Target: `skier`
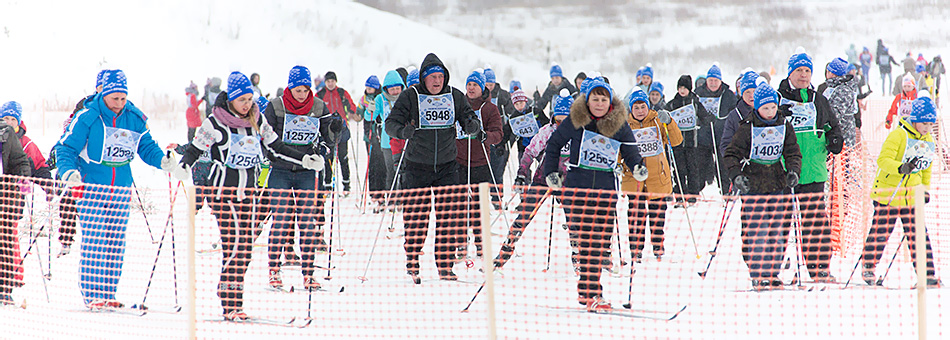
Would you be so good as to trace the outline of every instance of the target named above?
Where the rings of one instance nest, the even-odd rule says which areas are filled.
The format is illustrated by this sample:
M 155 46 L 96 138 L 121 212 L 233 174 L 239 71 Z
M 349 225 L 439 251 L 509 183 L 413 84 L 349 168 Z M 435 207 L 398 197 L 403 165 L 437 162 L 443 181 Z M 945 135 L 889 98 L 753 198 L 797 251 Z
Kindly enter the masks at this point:
M 905 74 L 902 78 L 902 92 L 896 95 L 892 102 L 885 121 L 885 128 L 890 130 L 895 116 L 902 117 L 906 117 L 911 113 L 913 101 L 917 98 L 917 91 L 916 84 L 913 78 L 910 74 Z
M 29 156 L 31 163 L 31 171 L 29 176 L 36 179 L 47 180 L 52 180 L 52 176 L 50 168 L 45 158 L 40 150 L 26 134 L 26 124 L 21 120 L 23 108 L 17 101 L 10 101 L 0 106 L 0 117 L 13 131 L 24 151 Z M 43 187 L 47 194 L 47 200 L 52 200 L 55 191 L 50 182 L 45 181 L 38 183 Z
M 788 60 L 788 77 L 781 81 L 778 91 L 781 98 L 778 102 L 780 106 L 790 105 L 791 114 L 788 118 L 794 128 L 802 159 L 799 186 L 793 189 L 799 198 L 801 218 L 802 251 L 809 273 L 813 279 L 819 282 L 834 282 L 835 278 L 831 275 L 829 267 L 832 253 L 831 227 L 826 214 L 824 196 L 819 194 L 825 192 L 825 183 L 829 178 L 829 171 L 827 165 L 828 153 L 839 154 L 843 146 L 843 140 L 838 121 L 827 100 L 821 93 L 815 91 L 811 83 L 813 67 L 812 59 L 800 46 Z
M 718 185 L 722 194 L 727 196 L 729 183 L 721 166 L 723 155 L 713 147 L 722 144 L 722 136 L 725 120 L 730 112 L 736 108 L 736 95 L 722 80 L 722 73 L 718 63 L 714 63 L 708 70 L 705 83 L 695 88 L 695 94 L 711 117 L 712 129 L 708 130 L 709 122 L 700 130 L 698 144 L 707 148 L 711 152 L 702 158 L 710 161 L 700 163 L 707 165 L 703 171 L 706 175 L 705 183 L 712 183 L 719 179 Z
M 489 92 L 485 91 L 485 76 L 477 70 L 469 75 L 466 81 L 466 98 L 469 104 L 481 121 L 482 130 L 475 134 L 466 134 L 458 123 L 455 128 L 459 129 L 456 141 L 457 154 L 456 159 L 459 165 L 458 184 L 470 186 L 467 190 L 472 190 L 471 185 L 479 183 L 488 183 L 498 186 L 502 182 L 496 182 L 492 175 L 493 171 L 490 167 L 487 155 L 490 147 L 499 143 L 503 136 L 503 124 L 497 107 L 491 103 Z M 478 258 L 482 257 L 482 243 L 481 222 L 479 209 L 472 203 L 477 201 L 477 197 L 465 197 L 466 203 L 464 217 L 467 230 L 462 231 L 463 235 L 456 240 L 459 248 L 459 254 L 464 254 L 468 244 L 464 241 L 469 230 L 473 232 Z
M 185 90 L 189 105 L 186 111 L 186 119 L 188 128 L 188 132 L 187 136 L 188 142 L 191 142 L 194 137 L 195 130 L 199 127 L 204 117 L 201 115 L 198 107 L 204 102 L 204 99 L 197 99 L 198 93 L 197 85 L 192 82 Z
M 172 173 L 174 168 L 174 158 L 170 153 L 163 157 L 163 151 L 153 139 L 147 126 L 145 115 L 127 99 L 126 75 L 120 70 L 111 70 L 102 75 L 102 91 L 84 103 L 84 109 L 79 111 L 72 120 L 67 130 L 55 146 L 60 177 L 71 189 L 85 184 L 82 198 L 79 202 L 79 218 L 83 235 L 83 241 L 79 271 L 80 286 L 86 307 L 92 310 L 100 310 L 106 308 L 123 308 L 123 304 L 114 299 L 121 274 L 125 248 L 125 234 L 131 196 L 132 177 L 130 163 L 136 154 L 149 165 Z
M 793 125 L 785 119 L 791 112 L 777 106 L 778 95 L 766 82 L 760 82 L 754 92 L 754 111 L 743 119 L 725 153 L 724 164 L 735 187 L 743 196 L 753 196 L 744 200 L 741 211 L 741 222 L 742 256 L 749 269 L 753 290 L 783 289 L 783 283 L 777 276 L 784 258 L 786 240 L 790 229 L 785 222 L 787 199 L 783 190 L 798 185 L 802 158 Z
M 650 91 L 648 94 L 650 102 L 649 105 L 649 109 L 654 111 L 665 110 L 666 105 L 666 101 L 664 93 L 664 86 L 659 81 L 655 81 L 651 84 Z
M 705 185 L 708 168 L 709 158 L 705 155 L 710 155 L 711 139 L 702 137 L 703 134 L 708 135 L 705 131 L 712 118 L 692 89 L 693 83 L 689 75 L 682 75 L 677 82 L 677 94 L 667 103 L 666 107 L 682 132 L 684 139 L 683 143 L 673 149 L 674 167 L 678 180 L 679 192 L 691 197 L 678 197 L 677 201 L 685 200 L 690 204 L 696 203 L 696 197 Z
M 255 216 L 264 212 L 256 211 L 257 185 L 256 169 L 264 156 L 264 148 L 272 163 L 279 164 L 278 159 L 314 172 L 323 168 L 324 158 L 317 154 L 304 154 L 281 142 L 283 136 L 277 134 L 266 119 L 262 119 L 258 106 L 255 102 L 250 82 L 246 76 L 239 72 L 233 72 L 228 76 L 227 91 L 220 94 L 214 102 L 212 114 L 202 124 L 196 132 L 196 137 L 175 169 L 176 178 L 186 179 L 190 168 L 204 151 L 209 151 L 213 162 L 212 173 L 209 179 L 211 190 L 211 208 L 216 218 L 221 236 L 222 258 L 221 272 L 217 289 L 225 320 L 232 321 L 241 321 L 249 318 L 243 309 L 245 273 L 250 262 L 256 221 Z M 306 104 L 306 98 L 289 107 L 292 112 L 308 113 L 303 108 Z M 284 89 L 284 94 L 293 96 L 292 87 Z M 283 99 L 277 99 L 270 104 L 286 104 Z M 304 82 L 293 82 L 298 86 Z M 304 91 L 304 95 L 309 96 L 308 91 Z
M 544 110 L 551 101 L 553 97 L 559 94 L 562 88 L 567 88 L 572 93 L 577 93 L 577 88 L 564 79 L 562 67 L 555 63 L 550 67 L 549 75 L 551 79 L 544 91 L 542 95 L 538 95 L 537 90 L 535 93 L 535 107 Z
M 292 240 L 295 223 L 300 232 L 301 260 L 301 271 L 304 279 L 303 288 L 309 290 L 318 289 L 322 287 L 313 276 L 316 251 L 327 251 L 322 231 L 317 225 L 325 225 L 324 204 L 317 203 L 324 201 L 323 193 L 316 193 L 317 178 L 320 174 L 301 163 L 269 154 L 271 167 L 266 186 L 276 190 L 271 193 L 271 208 L 274 218 L 268 239 L 269 269 L 269 285 L 276 290 L 283 287 L 279 257 L 281 253 L 294 253 L 292 245 L 287 242 Z M 297 65 L 289 71 L 287 86 L 282 94 L 271 99 L 262 115 L 287 149 L 291 149 L 303 155 L 323 159 L 327 154 L 326 137 L 330 132 L 331 114 L 323 101 L 313 96 L 310 69 Z
M 650 109 L 648 96 L 638 89 L 634 89 L 629 104 L 630 112 L 626 120 L 633 132 L 640 155 L 649 173 L 648 178 L 644 181 L 636 180 L 635 175 L 625 163 L 623 169 L 622 189 L 629 196 L 628 211 L 630 247 L 632 258 L 640 263 L 645 242 L 645 228 L 649 218 L 651 241 L 654 256 L 659 262 L 665 253 L 664 240 L 664 230 L 667 206 L 667 200 L 672 192 L 672 180 L 669 162 L 667 156 L 667 145 L 676 146 L 682 143 L 683 137 L 678 127 L 667 111 L 662 110 L 658 112 Z
M 515 245 L 528 225 L 536 215 L 536 211 L 543 202 L 544 192 L 547 185 L 544 180 L 543 171 L 543 152 L 552 133 L 568 115 L 574 100 L 567 89 L 562 89 L 557 98 L 553 99 L 552 114 L 553 122 L 544 124 L 530 140 L 530 144 L 524 149 L 524 153 L 519 159 L 519 166 L 513 189 L 521 193 L 522 201 L 517 208 L 519 215 L 510 227 L 507 237 L 494 261 L 494 268 L 502 268 L 514 253 Z M 569 157 L 569 144 L 561 149 L 561 156 L 558 160 L 558 172 L 562 177 L 566 172 L 566 163 Z M 578 264 L 576 230 L 571 230 L 572 261 L 575 266 Z M 527 99 L 521 90 L 515 90 L 515 106 Z M 536 161 L 540 162 L 537 169 L 532 177 L 531 165 Z M 550 192 L 551 197 L 555 199 L 561 195 L 558 193 Z M 531 181 L 529 188 L 524 187 L 530 177 Z M 531 113 L 523 113 L 529 117 L 531 117 Z
M 541 127 L 547 125 L 549 121 L 542 111 L 529 103 L 529 99 L 525 93 L 517 88 L 512 94 L 514 112 L 508 122 L 514 135 L 516 136 L 518 151 L 518 160 L 522 159 L 525 150 Z
M 859 57 L 860 63 L 861 73 L 865 79 L 868 86 L 870 87 L 870 79 L 869 74 L 874 58 L 867 47 L 864 47 Z
M 888 240 L 898 218 L 902 221 L 903 230 L 912 258 L 916 262 L 915 211 L 915 187 L 919 185 L 930 187 L 935 145 L 932 130 L 937 117 L 937 112 L 931 99 L 926 96 L 914 100 L 910 116 L 898 118 L 898 128 L 890 132 L 883 145 L 877 161 L 879 169 L 872 191 L 874 214 L 863 252 L 864 265 L 863 278 L 870 285 L 880 285 L 884 278 L 875 281 L 875 269 L 879 263 Z M 927 287 L 939 288 L 942 284 L 936 275 L 930 238 L 925 234 L 927 265 Z M 929 193 L 925 192 L 925 204 L 929 199 Z
M 636 146 L 634 136 L 626 122 L 626 108 L 619 98 L 614 98 L 611 86 L 601 79 L 593 79 L 586 90 L 571 107 L 571 113 L 552 134 L 545 148 L 543 173 L 549 188 L 562 190 L 562 201 L 568 212 L 568 223 L 579 233 L 579 261 L 580 277 L 577 284 L 578 302 L 590 311 L 609 309 L 610 305 L 604 300 L 600 278 L 602 266 L 610 247 L 610 241 L 615 221 L 612 213 L 604 213 L 604 209 L 615 206 L 617 199 L 617 185 L 618 157 L 622 156 L 625 164 L 632 165 L 638 180 L 645 180 L 648 174 Z M 562 147 L 571 142 L 567 175 L 563 177 L 557 172 Z M 593 192 L 589 189 L 602 190 Z
M 385 181 L 383 190 L 389 190 L 393 187 L 393 183 L 395 179 L 395 167 L 397 166 L 391 143 L 391 138 L 384 128 L 384 123 L 391 111 L 393 105 L 405 87 L 405 85 L 397 71 L 388 71 L 384 78 L 381 95 L 376 96 L 374 100 L 376 110 L 372 111 L 370 120 L 374 123 L 373 133 L 379 135 L 380 146 L 383 156 L 385 168 Z
M 403 216 L 405 231 L 406 268 L 414 283 L 420 285 L 419 268 L 419 256 L 427 234 L 430 205 L 433 198 L 428 188 L 435 188 L 436 228 L 435 250 L 434 255 L 441 280 L 458 280 L 452 269 L 456 247 L 455 238 L 464 231 L 457 227 L 457 223 L 448 219 L 457 217 L 461 209 L 452 203 L 451 194 L 459 194 L 456 189 L 442 189 L 434 187 L 456 185 L 458 180 L 457 145 L 454 138 L 458 135 L 454 123 L 459 122 L 465 134 L 476 134 L 482 131 L 480 121 L 468 102 L 464 93 L 448 85 L 449 73 L 440 59 L 434 53 L 429 53 L 420 65 L 420 83 L 409 88 L 398 97 L 386 122 L 386 132 L 394 137 L 407 140 L 403 152 L 403 170 L 406 176 L 401 176 L 402 189 L 426 189 L 407 194 Z
M 378 205 L 384 204 L 382 190 L 388 190 L 387 181 L 387 167 L 391 167 L 391 151 L 388 140 L 383 141 L 380 132 L 382 128 L 382 119 L 376 115 L 376 99 L 379 95 L 381 88 L 378 76 L 372 75 L 366 80 L 364 92 L 357 110 L 356 121 L 362 121 L 365 144 L 367 148 L 368 156 L 366 179 L 366 190 L 370 192 L 369 196 L 371 201 Z
M 648 63 L 643 67 L 642 72 L 638 78 L 639 80 L 637 85 L 643 93 L 648 93 L 653 82 L 654 73 L 652 68 L 652 64 Z
M 883 44 L 879 38 L 878 42 L 877 53 L 877 62 L 882 79 L 882 95 L 886 95 L 888 86 L 889 88 L 893 82 L 891 72 L 892 68 L 891 65 L 900 66 L 889 53 L 888 49 Z
M 0 188 L 4 193 L 0 202 L 4 216 L 0 221 L 0 305 L 13 305 L 14 301 L 11 295 L 13 289 L 24 284 L 22 276 L 23 266 L 18 244 L 19 242 L 17 221 L 23 216 L 24 199 L 20 182 L 10 176 L 21 176 L 25 177 L 31 175 L 30 159 L 14 133 L 14 127 L 0 122 L 0 148 L 2 152 L 0 159 L 4 176 L 0 181 Z M 0 109 L 0 115 L 6 116 L 20 105 L 7 105 L 14 102 L 9 102 Z
M 855 147 L 857 140 L 857 127 L 855 114 L 858 112 L 856 99 L 859 93 L 858 79 L 854 76 L 846 73 L 849 65 L 843 58 L 837 58 L 828 63 L 825 71 L 826 81 L 818 87 L 817 92 L 822 94 L 828 101 L 832 111 L 837 119 L 844 141 L 844 146 L 849 149 Z
M 720 154 L 725 154 L 725 151 L 731 142 L 740 122 L 746 118 L 753 111 L 754 101 L 754 92 L 760 77 L 757 73 L 748 68 L 742 75 L 740 79 L 738 89 L 739 89 L 740 99 L 735 109 L 730 112 L 723 126 L 723 130 L 721 138 L 722 142 L 718 146 Z M 760 81 L 765 82 L 764 78 Z
M 348 124 L 349 119 L 356 120 L 355 115 L 356 106 L 349 94 L 346 90 L 337 86 L 337 77 L 336 73 L 332 71 L 328 71 L 324 77 L 325 87 L 316 92 L 316 97 L 324 102 L 332 114 L 337 114 L 342 117 L 343 127 L 342 133 L 338 142 L 334 145 L 330 145 L 331 149 L 328 154 L 339 160 L 344 196 L 350 192 L 350 168 L 348 160 L 348 142 L 351 136 Z M 325 186 L 330 186 L 333 175 L 330 171 L 332 164 L 337 160 L 331 159 L 326 164 L 325 173 L 323 177 Z

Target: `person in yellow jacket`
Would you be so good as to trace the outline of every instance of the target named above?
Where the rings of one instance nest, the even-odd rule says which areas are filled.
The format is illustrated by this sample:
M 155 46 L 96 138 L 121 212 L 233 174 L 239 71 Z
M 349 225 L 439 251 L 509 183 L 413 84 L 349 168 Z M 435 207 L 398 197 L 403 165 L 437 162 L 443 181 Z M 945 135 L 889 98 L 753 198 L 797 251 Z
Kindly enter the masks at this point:
M 863 279 L 870 285 L 882 285 L 883 278 L 876 280 L 875 271 L 896 221 L 900 217 L 903 227 L 903 231 L 913 258 L 916 260 L 914 228 L 915 211 L 914 188 L 919 185 L 929 186 L 931 181 L 932 163 L 935 153 L 935 143 L 931 132 L 937 116 L 935 106 L 929 97 L 922 97 L 914 100 L 910 117 L 900 118 L 898 127 L 888 135 L 882 147 L 881 153 L 877 161 L 879 169 L 871 194 L 874 207 L 874 215 L 862 256 L 864 263 Z M 927 268 L 927 287 L 938 287 L 942 284 L 936 276 L 929 234 L 926 238 Z M 930 193 L 925 193 L 928 201 Z
M 629 239 L 633 259 L 639 262 L 645 245 L 645 228 L 649 218 L 653 253 L 659 261 L 664 253 L 664 229 L 668 199 L 672 192 L 672 180 L 669 162 L 666 153 L 666 145 L 677 146 L 683 142 L 682 132 L 666 110 L 656 111 L 649 109 L 649 97 L 638 88 L 629 97 L 628 106 L 631 112 L 627 117 L 627 121 L 635 136 L 637 145 L 649 174 L 646 180 L 642 182 L 637 181 L 628 166 L 624 165 L 621 188 L 629 197 L 628 217 L 629 221 Z

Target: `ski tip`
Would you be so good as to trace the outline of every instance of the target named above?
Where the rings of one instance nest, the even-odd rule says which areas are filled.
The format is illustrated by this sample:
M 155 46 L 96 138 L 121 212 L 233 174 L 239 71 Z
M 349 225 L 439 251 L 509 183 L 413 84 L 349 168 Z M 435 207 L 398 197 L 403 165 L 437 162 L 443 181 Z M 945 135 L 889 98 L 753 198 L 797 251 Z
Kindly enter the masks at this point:
M 626 309 L 631 309 L 632 305 L 628 303 L 627 304 L 623 304 L 623 307 Z
M 674 319 L 680 315 L 688 306 L 689 305 L 684 305 L 681 309 L 671 316 L 668 320 L 670 321 Z
M 700 276 L 698 277 L 705 278 L 706 272 L 698 272 L 697 274 Z
M 345 288 L 345 286 L 341 286 L 340 290 L 339 291 L 340 293 L 344 292 Z
M 295 290 L 294 286 L 291 286 L 289 290 L 291 293 L 295 292 Z

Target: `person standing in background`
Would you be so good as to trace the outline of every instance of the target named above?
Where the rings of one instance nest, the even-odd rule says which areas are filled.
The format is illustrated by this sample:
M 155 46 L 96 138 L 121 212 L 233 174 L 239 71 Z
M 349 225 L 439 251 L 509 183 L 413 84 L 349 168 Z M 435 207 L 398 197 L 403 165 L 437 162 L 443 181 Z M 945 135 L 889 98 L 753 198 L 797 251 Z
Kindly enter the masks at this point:
M 188 142 L 192 142 L 196 130 L 201 124 L 205 117 L 200 112 L 199 107 L 204 101 L 204 99 L 197 99 L 198 93 L 197 85 L 193 81 L 185 90 L 189 105 L 186 111 L 186 119 L 188 128 L 187 137 Z
M 338 143 L 331 145 L 332 150 L 329 154 L 332 158 L 326 163 L 327 168 L 324 176 L 325 184 L 329 186 L 334 175 L 330 170 L 334 162 L 333 155 L 339 160 L 339 165 L 341 173 L 344 195 L 347 195 L 350 191 L 350 169 L 348 157 L 348 141 L 350 140 L 351 134 L 347 123 L 349 119 L 358 120 L 356 117 L 356 107 L 349 93 L 344 89 L 337 86 L 337 77 L 336 73 L 332 71 L 328 71 L 324 77 L 325 87 L 316 93 L 316 97 L 324 101 L 331 114 L 337 114 L 343 119 L 343 131 Z

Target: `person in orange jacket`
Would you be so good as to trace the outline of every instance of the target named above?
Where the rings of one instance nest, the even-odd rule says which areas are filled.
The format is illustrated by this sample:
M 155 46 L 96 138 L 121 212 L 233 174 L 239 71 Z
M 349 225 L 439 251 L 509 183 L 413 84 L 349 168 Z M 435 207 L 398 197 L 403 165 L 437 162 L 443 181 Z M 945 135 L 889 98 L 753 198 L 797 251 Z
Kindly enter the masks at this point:
M 645 243 L 645 228 L 648 216 L 650 221 L 650 231 L 654 254 L 659 261 L 665 252 L 664 243 L 664 230 L 667 206 L 667 201 L 672 192 L 672 180 L 670 166 L 666 153 L 666 145 L 677 146 L 683 142 L 683 136 L 676 123 L 665 110 L 656 111 L 649 109 L 648 95 L 636 88 L 629 98 L 630 113 L 627 117 L 627 121 L 636 138 L 636 143 L 649 175 L 645 181 L 640 182 L 635 179 L 630 167 L 624 166 L 621 188 L 629 197 L 628 217 L 629 221 L 629 239 L 633 259 L 639 263 Z
M 905 74 L 902 79 L 902 92 L 895 97 L 888 112 L 885 123 L 885 128 L 890 129 L 893 122 L 894 116 L 899 114 L 902 117 L 910 115 L 912 104 L 917 97 L 916 81 L 913 76 L 909 74 Z

